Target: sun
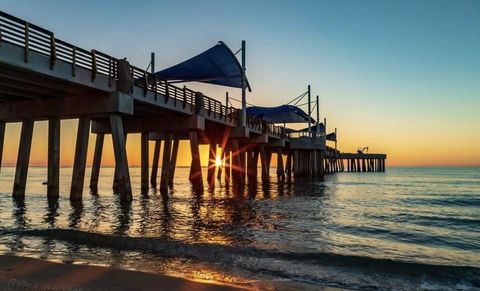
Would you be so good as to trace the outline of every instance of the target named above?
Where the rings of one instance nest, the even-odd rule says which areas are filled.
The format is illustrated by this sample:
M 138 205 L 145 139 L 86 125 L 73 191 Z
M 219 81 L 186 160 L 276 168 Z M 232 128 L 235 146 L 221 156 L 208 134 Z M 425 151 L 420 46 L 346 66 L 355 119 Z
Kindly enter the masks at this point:
M 215 162 L 215 166 L 218 167 L 220 167 L 222 164 L 222 159 L 219 157 L 217 157 Z

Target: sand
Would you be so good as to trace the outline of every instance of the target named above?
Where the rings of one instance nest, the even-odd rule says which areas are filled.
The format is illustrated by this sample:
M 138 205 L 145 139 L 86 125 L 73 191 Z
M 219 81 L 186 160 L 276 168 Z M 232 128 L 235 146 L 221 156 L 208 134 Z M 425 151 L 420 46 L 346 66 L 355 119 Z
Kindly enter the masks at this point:
M 103 267 L 86 265 L 66 264 L 52 262 L 38 259 L 8 255 L 0 255 L 0 290 L 4 291 L 17 290 L 41 291 L 48 290 L 132 290 L 140 291 L 155 290 L 270 290 L 323 290 L 327 291 L 340 289 L 303 284 L 283 282 L 263 281 L 244 286 L 233 286 L 191 281 L 186 279 L 136 271 L 122 270 L 110 267 Z

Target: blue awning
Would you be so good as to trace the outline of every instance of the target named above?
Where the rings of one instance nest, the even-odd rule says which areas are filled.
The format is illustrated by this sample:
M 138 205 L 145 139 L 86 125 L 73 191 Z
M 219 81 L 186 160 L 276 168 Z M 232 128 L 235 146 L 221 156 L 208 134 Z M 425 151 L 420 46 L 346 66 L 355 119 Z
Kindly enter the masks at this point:
M 237 88 L 241 88 L 242 67 L 235 55 L 225 43 L 219 42 L 218 44 L 207 50 L 183 62 L 176 65 L 155 73 L 159 78 L 172 81 L 185 82 L 195 81 Z M 247 79 L 246 79 L 247 87 L 251 92 L 251 88 Z
M 319 132 L 324 133 L 325 133 L 325 127 L 323 123 L 319 123 L 318 125 L 319 127 Z M 317 130 L 317 124 L 311 126 L 311 132 L 316 132 Z M 308 132 L 308 127 L 307 127 L 305 128 L 304 128 L 298 131 L 303 132 Z
M 331 141 L 337 141 L 336 133 L 334 132 L 327 134 L 326 139 L 326 140 Z
M 260 118 L 263 118 L 272 123 L 301 123 L 308 122 L 309 116 L 303 110 L 298 107 L 291 105 L 283 105 L 276 107 L 248 107 L 246 110 L 247 114 L 256 116 Z M 312 117 L 311 122 L 315 124 L 315 120 Z

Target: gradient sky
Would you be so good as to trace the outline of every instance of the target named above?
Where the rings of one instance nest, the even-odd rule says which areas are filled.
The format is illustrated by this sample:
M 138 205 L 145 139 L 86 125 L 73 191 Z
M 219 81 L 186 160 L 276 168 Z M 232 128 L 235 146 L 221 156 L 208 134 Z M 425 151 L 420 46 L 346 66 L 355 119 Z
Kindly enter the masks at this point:
M 328 130 L 338 127 L 339 147 L 344 152 L 354 151 L 360 146 L 369 146 L 371 151 L 388 153 L 388 165 L 480 165 L 480 1 L 227 1 L 53 1 L 1 0 L 0 9 L 55 32 L 56 37 L 86 49 L 96 49 L 117 57 L 127 57 L 132 64 L 146 69 L 151 51 L 156 52 L 158 69 L 173 65 L 206 49 L 223 40 L 236 52 L 242 39 L 247 40 L 247 74 L 254 90 L 247 96 L 250 103 L 268 106 L 285 103 L 306 90 L 306 86 L 310 83 L 314 95 L 320 95 L 321 118 L 326 117 Z M 62 122 L 62 164 L 69 165 L 73 159 L 76 120 Z M 46 122 L 36 124 L 31 162 L 36 165 L 44 165 L 46 160 Z M 8 124 L 3 164 L 14 166 L 18 148 L 19 124 Z M 194 84 L 188 85 L 222 101 L 227 90 L 235 97 L 240 97 L 240 90 Z M 139 135 L 133 135 L 128 139 L 129 163 L 139 165 Z M 188 144 L 182 143 L 180 166 L 189 164 Z M 103 163 L 111 166 L 114 156 L 107 150 Z M 89 163 L 92 157 L 93 139 L 90 140 Z M 111 148 L 111 142 L 105 142 L 106 149 Z

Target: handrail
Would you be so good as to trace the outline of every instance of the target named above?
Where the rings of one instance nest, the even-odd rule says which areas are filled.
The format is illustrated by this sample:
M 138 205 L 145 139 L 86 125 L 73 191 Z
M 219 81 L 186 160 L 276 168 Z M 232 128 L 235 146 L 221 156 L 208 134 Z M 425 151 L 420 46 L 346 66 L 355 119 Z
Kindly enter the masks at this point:
M 30 50 L 46 56 L 50 58 L 50 69 L 53 70 L 58 59 L 59 60 L 72 64 L 72 76 L 75 77 L 77 66 L 91 71 L 91 82 L 95 81 L 98 75 L 108 76 L 108 84 L 112 87 L 112 80 L 118 80 L 118 59 L 97 50 L 86 50 L 56 38 L 53 32 L 1 11 L 0 12 L 0 47 L 2 42 L 7 42 L 25 49 L 24 59 L 28 64 Z M 165 103 L 172 98 L 175 105 L 182 104 L 184 109 L 186 104 L 190 104 L 193 112 L 195 105 L 195 96 L 197 92 L 185 87 L 180 88 L 157 76 L 130 64 L 130 72 L 135 85 L 144 88 L 144 96 L 147 91 L 154 92 L 157 101 L 157 94 L 165 95 Z M 238 125 L 238 109 L 223 104 L 219 101 L 204 95 L 204 107 L 209 113 L 209 117 Z M 268 123 L 250 115 L 247 123 L 250 128 L 275 136 L 284 136 L 283 128 Z

